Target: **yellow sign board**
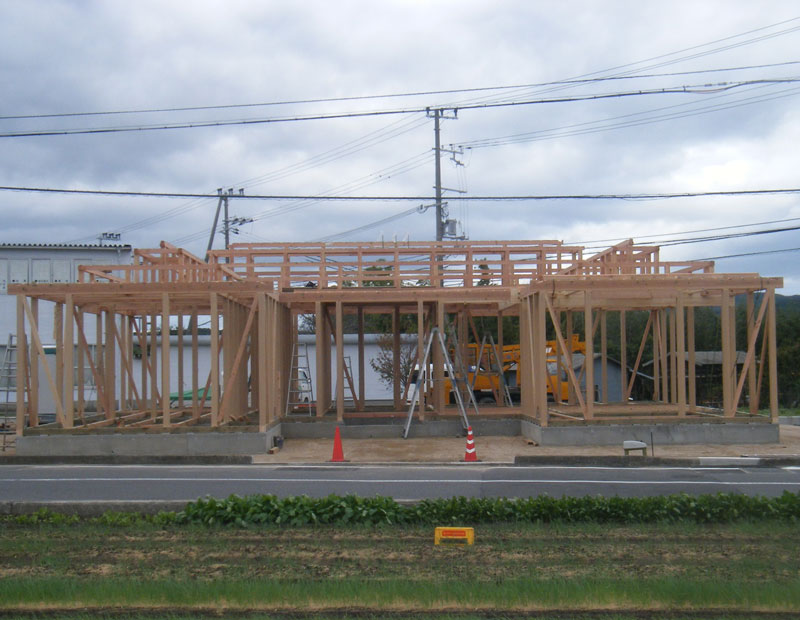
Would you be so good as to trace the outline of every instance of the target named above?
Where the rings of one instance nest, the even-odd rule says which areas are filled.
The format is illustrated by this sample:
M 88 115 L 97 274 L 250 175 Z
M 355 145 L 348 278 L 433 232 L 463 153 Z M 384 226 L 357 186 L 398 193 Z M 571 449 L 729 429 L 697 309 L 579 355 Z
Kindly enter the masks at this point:
M 474 529 L 471 527 L 454 527 L 435 527 L 435 545 L 446 544 L 463 544 L 470 545 L 474 544 Z

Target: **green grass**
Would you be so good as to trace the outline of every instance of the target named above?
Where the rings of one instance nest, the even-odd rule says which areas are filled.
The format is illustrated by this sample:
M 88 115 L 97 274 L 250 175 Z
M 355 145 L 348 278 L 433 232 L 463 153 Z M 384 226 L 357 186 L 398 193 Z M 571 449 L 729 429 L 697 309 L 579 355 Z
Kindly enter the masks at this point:
M 800 610 L 800 580 L 769 584 L 742 581 L 700 582 L 684 578 L 625 580 L 609 578 L 540 580 L 535 578 L 508 579 L 501 582 L 428 581 L 355 579 L 283 581 L 266 579 L 197 581 L 170 581 L 58 578 L 51 577 L 36 579 L 4 579 L 0 601 L 5 608 L 36 607 L 53 605 L 61 607 L 212 607 L 259 609 L 310 609 L 354 607 L 377 609 L 414 609 L 433 610 L 446 608 L 475 609 L 666 609 L 684 608 Z
M 211 527 L 198 525 L 162 526 L 147 522 L 123 523 L 112 519 L 113 525 L 70 521 L 23 524 L 7 520 L 0 529 L 0 610 L 72 609 L 79 615 L 81 608 L 164 609 L 166 618 L 190 609 L 289 610 L 313 612 L 318 609 L 425 610 L 425 614 L 445 609 L 477 613 L 481 610 L 618 610 L 655 609 L 692 611 L 697 609 L 800 611 L 800 527 L 783 521 L 712 524 L 685 523 L 622 525 L 595 524 L 501 524 L 476 526 L 476 544 L 471 547 L 434 547 L 432 526 Z

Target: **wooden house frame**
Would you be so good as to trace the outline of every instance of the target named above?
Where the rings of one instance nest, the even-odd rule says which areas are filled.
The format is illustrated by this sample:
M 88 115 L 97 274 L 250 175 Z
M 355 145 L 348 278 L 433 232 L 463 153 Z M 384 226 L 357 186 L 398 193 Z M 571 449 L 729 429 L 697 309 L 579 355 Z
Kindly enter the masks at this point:
M 285 416 L 298 314 L 314 315 L 316 327 L 316 418 L 335 413 L 337 420 L 365 410 L 364 383 L 356 384 L 343 359 L 344 315 L 355 315 L 359 333 L 358 377 L 364 377 L 364 316 L 379 313 L 393 316 L 394 411 L 405 409 L 400 377 L 400 315 L 417 316 L 418 342 L 424 342 L 427 329 L 454 321 L 462 345 L 470 332 L 478 340 L 473 316 L 520 316 L 521 405 L 485 415 L 520 415 L 540 425 L 707 420 L 724 421 L 758 416 L 762 385 L 767 382 L 770 415 L 763 421 L 777 422 L 777 376 L 774 293 L 783 280 L 751 274 L 716 274 L 712 262 L 661 262 L 658 247 L 639 245 L 630 240 L 588 257 L 582 247 L 549 241 L 446 241 L 442 242 L 233 244 L 228 250 L 211 251 L 208 263 L 163 241 L 159 248 L 135 251 L 133 265 L 81 266 L 81 282 L 70 284 L 21 284 L 8 287 L 17 297 L 18 374 L 17 383 L 17 432 L 39 424 L 38 396 L 40 383 L 46 382 L 56 401 L 56 426 L 64 429 L 114 427 L 170 430 L 182 426 L 224 427 L 241 425 L 264 432 Z M 652 342 L 654 401 L 607 403 L 607 326 L 610 315 L 620 322 L 621 351 L 626 351 L 626 315 L 632 311 L 650 313 L 635 360 L 622 359 L 622 393 L 629 396 L 648 342 Z M 723 363 L 723 409 L 698 407 L 694 387 L 694 309 L 700 305 L 720 308 Z M 593 359 L 598 338 L 601 369 L 599 394 L 581 393 L 581 384 L 595 386 L 594 364 L 585 364 L 577 376 L 568 345 L 578 321 L 585 325 L 586 359 Z M 548 402 L 545 341 L 548 329 L 556 334 L 558 360 L 571 386 L 566 403 L 555 389 L 555 402 Z M 40 362 L 45 355 L 37 319 L 39 302 L 55 303 L 56 373 Z M 455 415 L 446 404 L 442 360 L 435 357 L 433 398 L 420 398 L 417 417 Z M 747 358 L 737 374 L 734 298 L 747 296 Z M 205 378 L 198 374 L 198 318 L 210 321 L 211 372 Z M 96 411 L 86 410 L 83 368 L 88 366 L 97 387 Z M 95 315 L 97 349 L 87 345 L 84 316 Z M 180 390 L 170 399 L 170 361 L 176 358 Z M 133 359 L 136 350 L 143 352 L 140 376 L 134 378 Z M 165 325 L 176 324 L 174 347 Z

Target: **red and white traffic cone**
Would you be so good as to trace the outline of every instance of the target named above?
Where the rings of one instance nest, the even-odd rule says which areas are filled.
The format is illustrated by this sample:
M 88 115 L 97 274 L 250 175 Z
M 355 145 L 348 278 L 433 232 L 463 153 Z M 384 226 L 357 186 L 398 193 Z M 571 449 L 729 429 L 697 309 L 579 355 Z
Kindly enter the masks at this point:
M 339 427 L 337 426 L 335 429 L 334 442 L 332 458 L 330 462 L 345 462 Z
M 473 434 L 471 426 L 467 430 L 466 448 L 464 462 L 477 462 L 477 457 Z

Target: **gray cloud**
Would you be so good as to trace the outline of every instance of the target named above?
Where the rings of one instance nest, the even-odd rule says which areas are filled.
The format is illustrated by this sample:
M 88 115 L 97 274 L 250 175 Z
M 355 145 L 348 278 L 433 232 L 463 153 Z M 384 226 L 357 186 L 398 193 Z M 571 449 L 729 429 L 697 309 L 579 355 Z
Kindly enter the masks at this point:
M 795 61 L 799 33 L 788 33 L 736 48 L 734 35 L 795 17 L 795 3 L 781 0 L 760 6 L 743 0 L 664 3 L 574 1 L 567 3 L 494 2 L 254 2 L 48 2 L 6 1 L 0 31 L 0 78 L 4 85 L 2 115 L 218 105 L 532 83 L 569 78 L 655 58 L 623 70 L 662 73 Z M 560 128 L 588 129 L 604 119 L 633 120 L 685 111 L 695 115 L 632 127 L 468 150 L 460 157 L 463 167 L 443 162 L 444 185 L 478 195 L 547 194 L 745 189 L 796 186 L 796 146 L 800 131 L 794 84 L 698 95 L 664 95 L 459 112 L 459 119 L 444 122 L 442 142 L 455 144 Z M 0 139 L 1 185 L 193 192 L 243 186 L 248 193 L 319 194 L 335 190 L 345 194 L 430 195 L 433 181 L 431 121 L 406 126 L 400 116 L 111 134 Z M 464 206 L 449 193 L 451 214 L 464 220 L 471 239 L 552 238 L 574 241 L 656 234 L 800 217 L 797 197 L 704 198 L 660 201 L 481 203 Z M 6 193 L 0 193 L 6 242 L 89 241 L 102 231 L 121 230 L 125 241 L 141 247 L 184 238 L 190 250 L 202 255 L 216 202 Z M 351 229 L 417 205 L 397 202 L 308 204 L 234 201 L 231 212 L 256 219 L 241 228 L 240 241 L 313 239 Z M 490 92 L 396 99 L 188 112 L 0 121 L 0 131 L 240 119 L 409 106 L 459 105 L 499 95 Z M 530 98 L 724 82 L 729 80 L 797 75 L 797 65 L 744 72 L 676 76 L 578 86 L 567 89 L 530 88 Z M 783 234 L 664 248 L 662 257 L 677 260 L 800 246 L 798 234 Z M 789 253 L 719 261 L 718 270 L 746 270 L 787 277 L 787 292 L 800 292 L 800 274 Z M 434 229 L 432 209 L 355 235 L 358 239 L 397 238 L 430 239 Z M 748 35 L 752 39 L 800 25 L 799 21 Z M 688 56 L 726 45 L 729 49 L 693 59 Z M 702 114 L 700 108 L 713 105 L 730 108 Z M 419 155 L 402 169 L 385 170 Z M 748 97 L 765 98 L 747 106 Z

